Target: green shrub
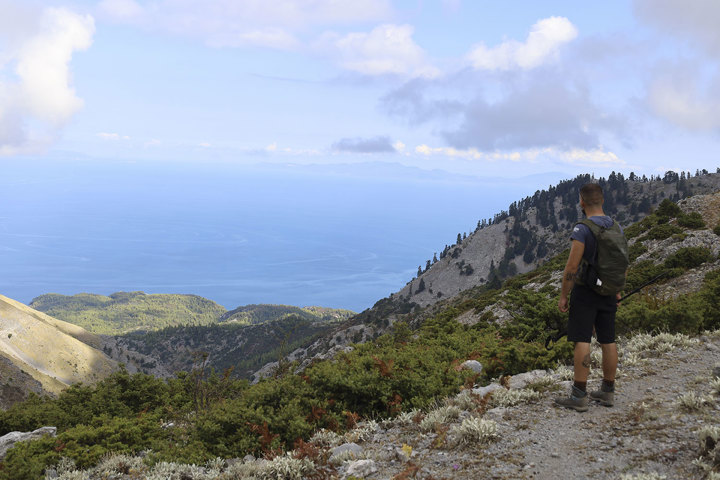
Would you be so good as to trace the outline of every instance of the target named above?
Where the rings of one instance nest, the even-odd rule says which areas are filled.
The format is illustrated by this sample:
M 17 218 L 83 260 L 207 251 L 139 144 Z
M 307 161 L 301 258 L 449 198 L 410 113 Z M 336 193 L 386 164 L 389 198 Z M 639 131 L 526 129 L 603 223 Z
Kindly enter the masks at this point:
M 631 225 L 624 229 L 625 236 L 629 239 L 637 237 L 647 231 L 655 225 L 656 219 L 655 215 L 649 215 L 642 220 L 638 222 Z
M 666 223 L 657 225 L 650 229 L 647 234 L 647 238 L 653 240 L 663 240 L 675 234 L 682 233 L 682 229 L 674 225 L 668 224 Z
M 694 229 L 698 229 L 705 228 L 706 225 L 701 215 L 697 212 L 692 212 L 688 214 L 683 214 L 678 216 L 678 224 L 684 227 Z
M 678 205 L 666 198 L 659 204 L 655 212 L 657 215 L 672 218 L 676 217 L 682 213 L 682 212 Z
M 687 269 L 694 268 L 708 261 L 714 260 L 714 256 L 709 249 L 702 247 L 687 247 L 678 250 L 678 251 L 668 257 L 664 263 L 664 266 L 669 269 L 672 268 L 682 268 Z
M 631 263 L 633 262 L 640 256 L 648 251 L 648 249 L 645 245 L 638 241 L 629 247 L 629 259 Z
M 713 231 L 715 234 L 720 236 L 720 224 L 716 226 L 713 230 Z

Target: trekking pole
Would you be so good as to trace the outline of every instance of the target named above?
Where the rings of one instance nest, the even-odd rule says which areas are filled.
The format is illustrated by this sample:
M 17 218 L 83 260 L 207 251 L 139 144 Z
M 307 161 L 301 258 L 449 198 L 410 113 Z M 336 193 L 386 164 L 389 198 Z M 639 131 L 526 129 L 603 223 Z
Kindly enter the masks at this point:
M 642 289 L 656 282 L 661 278 L 667 274 L 667 272 L 663 272 L 650 280 L 641 285 L 622 297 L 617 301 L 619 303 L 638 292 Z M 562 337 L 567 335 L 567 331 L 561 331 L 555 336 L 550 335 L 546 338 L 545 345 L 546 350 L 550 350 L 549 346 L 551 342 L 555 343 L 555 342 L 559 341 Z
M 641 289 L 654 283 L 667 274 L 667 272 L 662 272 L 662 273 L 653 278 L 642 285 L 638 287 L 622 297 L 618 300 L 618 303 L 621 302 L 629 297 L 634 294 L 640 291 Z

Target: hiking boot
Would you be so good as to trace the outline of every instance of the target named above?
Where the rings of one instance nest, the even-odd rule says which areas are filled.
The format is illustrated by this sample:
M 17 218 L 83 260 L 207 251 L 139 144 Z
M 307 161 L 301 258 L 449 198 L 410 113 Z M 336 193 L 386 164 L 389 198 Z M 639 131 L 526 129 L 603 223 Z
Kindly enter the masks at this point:
M 588 410 L 588 403 L 589 405 L 588 395 L 580 390 L 573 386 L 570 395 L 567 397 L 556 397 L 554 403 L 563 407 L 575 410 L 579 412 L 584 412 Z
M 601 387 L 601 389 L 590 392 L 589 396 L 593 400 L 599 402 L 602 406 L 612 407 L 614 404 L 614 391 L 607 391 Z

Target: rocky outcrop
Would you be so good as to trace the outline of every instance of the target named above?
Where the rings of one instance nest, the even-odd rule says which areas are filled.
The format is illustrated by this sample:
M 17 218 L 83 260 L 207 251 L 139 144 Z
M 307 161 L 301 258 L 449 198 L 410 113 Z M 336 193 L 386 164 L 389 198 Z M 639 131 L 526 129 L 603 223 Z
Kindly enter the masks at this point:
M 7 453 L 16 443 L 21 442 L 39 439 L 46 435 L 49 435 L 55 438 L 57 429 L 54 427 L 46 426 L 31 432 L 11 432 L 1 437 L 0 438 L 0 461 L 4 458 Z

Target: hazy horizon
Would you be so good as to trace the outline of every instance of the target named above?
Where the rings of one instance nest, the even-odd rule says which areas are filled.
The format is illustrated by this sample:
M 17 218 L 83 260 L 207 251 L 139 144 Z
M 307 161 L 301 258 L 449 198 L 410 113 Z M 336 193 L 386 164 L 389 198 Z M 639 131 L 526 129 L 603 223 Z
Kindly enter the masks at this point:
M 230 309 L 250 303 L 277 303 L 304 306 L 317 305 L 361 311 L 378 300 L 402 288 L 433 255 L 454 242 L 458 232 L 471 232 L 481 218 L 489 218 L 525 195 L 531 195 L 556 174 L 533 178 L 538 188 L 528 188 L 527 179 L 479 179 L 386 164 L 382 176 L 372 164 L 342 165 L 338 169 L 257 165 L 251 166 L 113 162 L 100 164 L 83 161 L 59 164 L 45 161 L 42 169 L 24 162 L 6 166 L 0 201 L 5 207 L 0 217 L 0 262 L 3 266 L 2 293 L 24 303 L 44 293 L 74 294 L 83 292 L 107 295 L 114 292 L 143 290 L 147 293 L 181 293 L 202 295 Z

